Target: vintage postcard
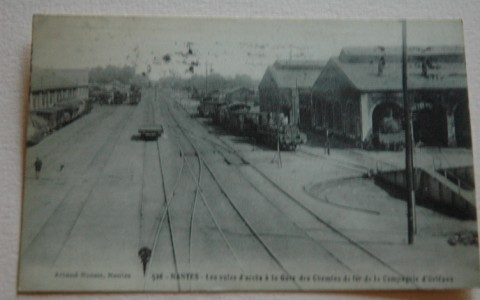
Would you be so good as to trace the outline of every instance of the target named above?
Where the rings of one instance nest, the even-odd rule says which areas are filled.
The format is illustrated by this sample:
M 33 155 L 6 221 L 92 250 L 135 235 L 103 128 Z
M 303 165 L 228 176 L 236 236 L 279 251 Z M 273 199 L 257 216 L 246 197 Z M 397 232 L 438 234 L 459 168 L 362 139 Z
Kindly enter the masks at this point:
M 26 154 L 18 286 L 20 292 L 115 292 L 264 291 L 418 289 L 450 289 L 475 287 L 479 285 L 479 259 L 474 176 L 464 40 L 461 20 L 323 20 L 235 19 L 73 16 L 38 15 L 33 17 L 33 33 L 30 90 L 26 128 Z

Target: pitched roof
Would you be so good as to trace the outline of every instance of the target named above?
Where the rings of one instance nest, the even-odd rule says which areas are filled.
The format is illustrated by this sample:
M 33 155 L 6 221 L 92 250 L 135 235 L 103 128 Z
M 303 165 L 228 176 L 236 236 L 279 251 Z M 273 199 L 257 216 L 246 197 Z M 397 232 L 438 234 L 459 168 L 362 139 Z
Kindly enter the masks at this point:
M 341 49 L 339 60 L 343 62 L 364 62 L 377 61 L 380 56 L 384 56 L 388 62 L 401 62 L 402 56 L 402 47 L 389 47 L 377 46 L 375 47 L 345 47 Z M 413 46 L 407 48 L 408 59 L 412 62 L 418 61 L 422 61 L 427 57 L 436 62 L 458 62 L 460 63 L 465 61 L 465 56 L 464 47 L 455 45 L 449 46 L 439 46 L 419 47 Z
M 50 90 L 83 86 L 88 85 L 88 70 L 84 69 L 54 69 L 32 68 L 31 80 L 30 85 L 31 92 L 34 92 L 44 90 Z
M 378 63 L 352 63 L 339 61 L 339 58 L 333 58 L 329 61 L 338 68 L 348 79 L 355 89 L 362 91 L 402 91 L 402 64 L 398 62 L 387 62 L 383 70 L 382 75 L 378 75 Z M 408 63 L 408 89 L 454 89 L 467 87 L 466 68 L 464 63 L 450 63 L 434 63 L 434 69 L 428 69 L 428 77 L 422 76 L 422 66 L 418 63 Z M 321 75 L 318 82 L 320 85 Z
M 279 88 L 312 88 L 326 62 L 309 60 L 277 60 L 274 64 L 268 67 L 266 72 L 270 73 Z
M 243 87 L 238 87 L 232 88 L 228 90 L 225 91 L 224 94 L 227 95 L 242 91 L 246 91 L 251 93 L 254 94 L 254 90 L 246 87 L 241 86 Z

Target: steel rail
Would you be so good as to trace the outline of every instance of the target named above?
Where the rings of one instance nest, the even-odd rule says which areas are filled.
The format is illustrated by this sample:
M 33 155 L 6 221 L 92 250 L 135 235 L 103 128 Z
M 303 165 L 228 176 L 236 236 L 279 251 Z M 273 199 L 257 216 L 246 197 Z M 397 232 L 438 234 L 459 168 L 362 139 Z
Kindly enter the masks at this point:
M 199 156 L 202 162 L 214 180 L 216 184 L 229 203 L 247 227 L 252 234 L 260 243 L 267 253 L 286 274 L 290 274 L 289 273 L 285 266 L 281 262 L 280 260 L 274 253 L 262 238 L 256 231 L 250 223 L 240 211 L 233 201 L 231 197 L 220 182 L 219 182 L 218 178 L 205 160 Z M 184 131 L 178 120 L 176 118 L 171 112 L 170 108 L 167 108 L 172 116 L 172 118 L 175 122 L 186 138 L 192 146 L 192 147 L 196 148 L 192 140 Z M 295 279 L 294 283 L 300 290 L 301 288 Z
M 61 254 L 75 227 L 84 209 L 91 198 L 91 196 L 100 179 L 103 174 L 104 169 L 107 164 L 112 156 L 109 155 L 102 166 L 100 171 L 96 179 L 92 185 L 85 199 L 81 205 L 80 209 L 74 218 L 73 225 L 69 229 L 67 235 L 62 244 L 61 247 L 56 256 L 53 264 L 55 264 Z M 112 149 L 110 150 L 110 155 L 115 150 L 117 144 L 121 134 L 126 125 L 130 119 L 130 118 L 133 113 L 133 109 L 129 114 L 128 118 L 123 119 L 121 124 L 120 129 L 115 136 Z M 102 149 L 108 143 L 104 143 L 101 149 L 96 153 L 94 158 L 91 163 L 99 156 Z
M 190 165 L 186 163 L 188 169 L 193 180 L 198 183 L 196 193 L 198 190 L 203 203 L 207 209 L 211 218 L 220 234 L 223 240 L 226 244 L 230 252 L 231 252 L 243 273 L 245 273 L 245 270 L 231 243 L 228 240 L 225 234 L 208 203 L 200 185 L 200 178 L 196 177 Z M 199 156 L 199 152 L 195 146 L 190 143 L 196 155 L 199 165 L 200 169 L 202 165 L 202 162 Z M 177 139 L 177 146 L 181 152 L 185 153 L 185 151 L 180 145 Z M 168 124 L 172 127 L 177 127 L 180 131 L 181 129 L 176 122 L 174 125 Z M 173 114 L 168 106 L 167 109 L 170 115 Z M 181 132 L 183 136 L 185 132 Z
M 372 258 L 391 271 L 399 275 L 404 275 L 399 271 L 398 271 L 391 266 L 387 263 L 351 238 L 331 224 L 319 216 L 312 210 L 306 206 L 281 187 L 262 171 L 253 165 L 233 148 L 233 147 L 221 139 L 217 138 L 221 143 L 225 145 L 227 149 L 230 149 L 230 153 L 237 155 L 241 160 L 247 162 L 248 167 L 249 166 L 266 180 L 279 191 L 318 221 L 334 232 L 338 235 L 343 238 L 366 254 L 368 256 Z M 199 123 L 204 129 L 204 125 L 197 121 L 195 122 Z M 358 166 L 352 163 L 352 165 L 358 168 Z
M 174 239 L 172 227 L 171 222 L 171 218 L 169 210 L 169 206 L 171 202 L 174 198 L 175 192 L 178 186 L 181 177 L 183 172 L 184 164 L 184 160 L 182 160 L 182 165 L 179 173 L 174 184 L 170 197 L 168 197 L 165 184 L 165 173 L 164 173 L 159 142 L 157 139 L 156 145 L 160 170 L 162 178 L 162 188 L 165 202 L 164 203 L 164 211 L 160 220 L 158 221 L 151 250 L 151 254 L 150 261 L 153 265 L 153 259 L 155 256 L 155 251 L 158 243 L 158 239 L 166 216 L 168 227 L 170 240 L 171 244 L 174 267 L 176 274 L 178 274 L 178 265 Z M 153 118 L 155 122 L 155 107 L 152 102 L 152 108 Z M 181 289 L 180 282 L 177 276 L 177 287 L 180 292 Z M 155 101 L 158 99 L 154 99 Z
M 63 138 L 55 141 L 53 143 L 49 143 L 50 147 L 49 147 L 43 151 L 38 151 L 42 153 L 37 153 L 37 155 L 44 161 L 56 152 L 51 150 L 57 149 L 61 145 L 67 145 L 67 151 L 72 148 L 75 147 L 75 143 L 69 141 L 75 141 L 80 134 L 82 132 L 89 127 L 90 127 L 92 122 L 83 122 L 86 123 L 81 126 L 77 126 L 80 128 L 75 128 L 76 130 L 74 133 Z M 96 118 L 92 121 L 98 120 L 102 120 L 106 116 L 112 118 L 113 114 L 104 111 L 94 117 Z M 26 168 L 34 168 L 33 164 L 29 164 Z M 68 124 L 60 129 L 54 131 L 54 132 L 59 131 L 63 128 L 67 127 Z M 78 118 L 82 120 L 86 116 L 83 116 L 83 118 Z M 50 137 L 49 135 L 43 139 Z M 39 144 L 43 141 L 42 140 Z M 56 161 L 57 159 L 53 160 Z
M 266 180 L 279 191 L 319 222 L 323 224 L 328 228 L 341 237 L 359 249 L 367 255 L 375 260 L 388 269 L 394 273 L 399 275 L 403 275 L 401 272 L 395 269 L 387 263 L 367 249 L 341 231 L 319 216 L 314 211 L 298 200 L 288 192 L 285 190 L 263 172 L 255 166 L 251 164 L 248 164 L 250 167 Z M 229 146 L 233 153 L 243 159 L 247 161 L 241 154 L 230 146 Z M 229 144 L 223 143 L 227 145 Z
M 249 179 L 241 172 L 239 167 L 235 166 L 238 171 L 238 173 L 244 181 L 245 181 L 264 199 L 273 207 L 280 213 L 286 217 L 294 226 L 297 230 L 301 232 L 309 239 L 320 246 L 323 249 L 336 261 L 350 271 L 354 272 L 350 267 L 339 258 L 335 254 L 329 250 L 319 241 L 313 238 L 306 230 L 302 228 L 287 214 L 276 205 L 274 203 L 270 198 L 266 195 Z M 223 154 L 220 150 L 220 152 L 223 157 Z
M 25 247 L 23 253 L 27 253 L 32 245 L 36 242 L 39 237 L 44 231 L 49 223 L 52 219 L 54 215 L 56 215 L 71 193 L 76 186 L 77 185 L 72 184 L 71 186 L 57 205 L 53 211 L 48 217 L 39 230 L 32 239 Z M 60 250 L 55 256 L 54 263 L 56 262 L 66 243 L 66 242 L 70 237 L 70 235 L 78 220 L 93 190 L 96 186 L 99 180 L 95 180 L 92 185 L 90 190 L 83 202 L 81 206 L 79 211 L 75 217 L 72 225 L 68 231 L 67 236 L 63 242 Z M 129 119 L 130 118 L 122 118 L 119 123 L 121 128 L 118 132 L 117 135 L 112 138 L 114 140 L 113 145 L 114 145 L 110 151 L 113 152 L 120 136 L 120 134 Z M 106 147 L 111 141 L 107 138 L 102 145 L 95 153 L 92 159 L 88 165 L 91 165 L 94 161 L 98 159 L 99 155 L 103 152 Z M 107 162 L 106 160 L 101 169 L 98 178 L 102 175 L 103 169 Z M 129 116 L 134 112 L 132 111 Z

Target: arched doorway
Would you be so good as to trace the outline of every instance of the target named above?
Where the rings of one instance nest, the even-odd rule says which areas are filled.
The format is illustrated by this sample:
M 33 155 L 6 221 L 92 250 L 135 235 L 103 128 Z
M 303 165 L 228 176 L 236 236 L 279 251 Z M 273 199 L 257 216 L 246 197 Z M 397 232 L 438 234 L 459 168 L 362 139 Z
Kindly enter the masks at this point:
M 448 146 L 447 121 L 447 113 L 445 109 L 439 105 L 426 105 L 420 110 L 414 111 L 413 127 L 414 139 L 416 143 L 421 141 L 422 144 L 430 146 Z
M 380 146 L 379 134 L 397 134 L 403 130 L 403 112 L 401 107 L 397 104 L 393 102 L 385 102 L 377 105 L 374 109 L 372 115 L 372 122 L 373 142 L 375 146 Z

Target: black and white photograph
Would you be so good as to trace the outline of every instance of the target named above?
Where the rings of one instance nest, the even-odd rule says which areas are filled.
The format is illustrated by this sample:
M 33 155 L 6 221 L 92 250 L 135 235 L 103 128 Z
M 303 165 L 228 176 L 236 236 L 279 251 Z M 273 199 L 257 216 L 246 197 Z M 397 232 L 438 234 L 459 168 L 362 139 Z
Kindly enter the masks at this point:
M 18 292 L 124 292 L 422 290 L 471 288 L 479 285 L 479 257 L 473 158 L 463 25 L 460 19 L 323 20 L 315 19 L 36 15 L 33 19 L 29 93 L 24 131 L 25 155 L 18 276 Z

